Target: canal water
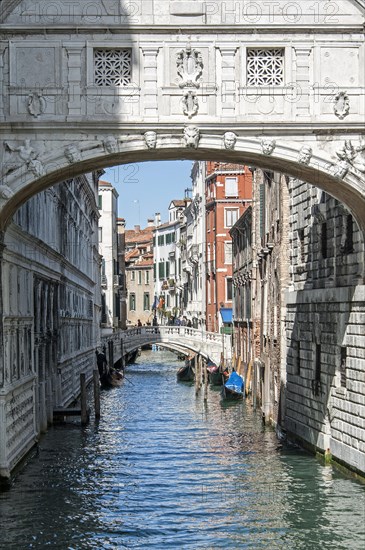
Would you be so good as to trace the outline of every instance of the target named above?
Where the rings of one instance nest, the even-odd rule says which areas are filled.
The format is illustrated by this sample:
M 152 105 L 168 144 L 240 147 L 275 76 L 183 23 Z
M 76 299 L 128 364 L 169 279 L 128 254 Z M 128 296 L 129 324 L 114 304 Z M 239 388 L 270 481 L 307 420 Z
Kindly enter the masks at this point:
M 176 371 L 181 365 L 170 352 L 143 352 L 137 364 L 129 366 L 123 387 L 102 392 L 102 417 L 98 426 L 93 422 L 83 430 L 76 424 L 52 428 L 40 443 L 38 453 L 17 476 L 10 491 L 0 493 L 0 549 L 46 548 L 69 549 L 261 549 L 365 549 L 364 486 L 328 467 L 298 448 L 280 444 L 272 430 L 263 427 L 259 415 L 254 413 L 249 402 L 222 405 L 218 391 L 210 390 L 208 404 L 204 403 L 202 395 L 196 398 L 194 386 L 176 382 Z

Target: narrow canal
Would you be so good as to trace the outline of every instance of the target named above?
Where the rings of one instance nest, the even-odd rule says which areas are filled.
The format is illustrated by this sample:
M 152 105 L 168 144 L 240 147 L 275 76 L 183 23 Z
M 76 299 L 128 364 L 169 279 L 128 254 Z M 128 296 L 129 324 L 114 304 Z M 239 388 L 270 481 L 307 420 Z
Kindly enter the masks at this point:
M 146 352 L 128 370 L 124 386 L 102 393 L 102 419 L 97 427 L 93 422 L 84 430 L 75 425 L 53 428 L 41 441 L 38 455 L 32 459 L 17 477 L 11 491 L 0 493 L 0 549 L 42 548 L 75 549 L 221 549 L 225 548 L 346 549 L 364 549 L 364 486 L 344 476 L 297 448 L 281 445 L 272 431 L 262 426 L 260 416 L 254 414 L 248 402 L 223 406 L 218 391 L 210 391 L 208 405 L 204 404 L 202 396 L 196 398 L 194 387 L 176 382 L 176 371 L 181 364 L 169 352 Z

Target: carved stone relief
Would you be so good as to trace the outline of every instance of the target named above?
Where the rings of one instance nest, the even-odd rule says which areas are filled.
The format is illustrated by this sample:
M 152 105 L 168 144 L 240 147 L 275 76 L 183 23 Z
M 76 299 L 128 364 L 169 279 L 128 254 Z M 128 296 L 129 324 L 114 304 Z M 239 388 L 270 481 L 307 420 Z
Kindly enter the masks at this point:
M 198 99 L 195 92 L 191 90 L 185 92 L 182 102 L 183 104 L 183 113 L 190 119 L 195 115 L 198 113 L 199 108 L 199 104 Z
M 177 53 L 176 57 L 177 73 L 180 79 L 179 86 L 181 88 L 190 87 L 199 88 L 201 75 L 203 70 L 203 61 L 201 52 L 196 50 L 191 47 L 191 44 L 187 44 L 186 48 Z
M 10 199 L 14 194 L 14 193 L 10 187 L 4 184 L 0 184 L 0 201 L 6 201 Z
M 298 162 L 302 164 L 307 165 L 309 164 L 312 157 L 312 149 L 310 146 L 304 145 L 300 150 L 298 156 Z
M 21 162 L 20 166 L 21 165 L 25 165 L 29 171 L 33 173 L 37 177 L 44 175 L 45 171 L 44 167 L 42 163 L 38 158 L 40 154 L 32 147 L 29 139 L 26 139 L 21 146 L 12 145 L 10 142 L 5 142 L 5 147 L 8 151 L 12 153 L 16 153 Z M 19 167 L 19 164 L 12 165 L 12 169 L 15 169 Z
M 146 144 L 149 149 L 155 149 L 157 145 L 157 133 L 154 131 L 146 131 L 144 135 L 145 142 Z
M 365 142 L 360 143 L 359 145 L 355 147 L 350 140 L 346 140 L 341 150 L 335 153 L 339 160 L 338 164 L 328 166 L 328 169 L 331 174 L 339 179 L 343 179 L 351 168 L 365 174 Z
M 184 129 L 184 138 L 186 147 L 191 148 L 197 149 L 199 144 L 200 136 L 200 131 L 198 127 L 194 126 L 186 126 Z
M 118 143 L 117 139 L 113 136 L 107 136 L 103 142 L 103 144 L 104 148 L 107 153 L 112 154 L 118 152 Z
M 34 176 L 39 177 L 43 176 L 45 173 L 45 169 L 42 163 L 42 162 L 37 159 L 32 159 L 27 163 L 27 167 L 28 169 Z
M 46 102 L 45 98 L 41 94 L 37 92 L 34 92 L 29 95 L 27 103 L 27 109 L 29 113 L 30 114 L 36 118 L 44 113 L 46 108 Z
M 81 160 L 81 152 L 77 145 L 73 144 L 71 144 L 65 148 L 64 154 L 70 164 L 77 162 Z
M 228 131 L 228 132 L 225 133 L 223 137 L 223 143 L 225 148 L 228 149 L 232 150 L 234 149 L 236 144 L 237 138 L 236 134 L 233 132 Z
M 276 146 L 276 141 L 272 139 L 266 138 L 265 138 L 261 140 L 261 147 L 263 154 L 267 155 L 271 155 L 273 152 Z
M 334 105 L 333 107 L 335 115 L 341 120 L 345 118 L 349 113 L 350 109 L 350 105 L 349 98 L 346 91 L 340 91 L 336 96 L 334 101 Z

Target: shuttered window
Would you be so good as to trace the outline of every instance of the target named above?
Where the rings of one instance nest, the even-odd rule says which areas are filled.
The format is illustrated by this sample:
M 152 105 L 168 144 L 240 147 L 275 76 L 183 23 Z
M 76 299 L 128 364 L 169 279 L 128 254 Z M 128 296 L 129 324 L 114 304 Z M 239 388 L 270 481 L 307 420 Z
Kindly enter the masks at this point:
M 228 197 L 237 197 L 238 195 L 238 182 L 237 177 L 226 177 L 225 180 L 225 196 Z

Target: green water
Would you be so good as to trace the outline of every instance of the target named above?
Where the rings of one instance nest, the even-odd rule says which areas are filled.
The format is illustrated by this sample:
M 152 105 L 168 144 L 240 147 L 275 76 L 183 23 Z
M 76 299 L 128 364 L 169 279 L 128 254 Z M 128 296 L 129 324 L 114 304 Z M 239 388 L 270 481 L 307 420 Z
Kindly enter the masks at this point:
M 355 481 L 344 477 L 330 466 L 324 466 L 311 456 L 295 447 L 281 445 L 271 430 L 262 426 L 260 415 L 254 413 L 249 403 L 221 404 L 219 392 L 210 389 L 208 403 L 204 404 L 202 396 L 196 397 L 194 387 L 176 381 L 176 371 L 181 365 L 169 352 L 144 352 L 135 365 L 129 367 L 123 387 L 102 392 L 102 418 L 97 426 L 93 421 L 83 430 L 77 424 L 53 428 L 41 441 L 38 455 L 33 458 L 16 478 L 10 491 L 0 493 L 0 549 L 44 548 L 75 549 L 224 549 L 258 548 L 309 549 L 365 549 L 365 487 Z

